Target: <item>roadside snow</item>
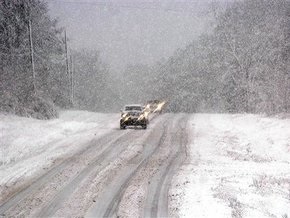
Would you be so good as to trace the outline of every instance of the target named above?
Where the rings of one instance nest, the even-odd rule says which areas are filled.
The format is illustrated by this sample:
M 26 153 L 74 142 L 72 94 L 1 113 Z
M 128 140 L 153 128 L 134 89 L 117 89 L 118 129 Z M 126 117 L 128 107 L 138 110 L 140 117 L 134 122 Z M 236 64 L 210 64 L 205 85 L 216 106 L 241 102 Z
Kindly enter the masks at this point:
M 6 115 L 0 114 L 0 146 L 1 150 L 0 163 L 0 191 L 23 180 L 27 180 L 29 177 L 34 176 L 42 170 L 50 167 L 56 161 L 66 155 L 70 155 L 82 148 L 85 143 L 110 131 L 117 126 L 118 114 L 105 114 L 82 111 L 64 111 L 60 113 L 60 118 L 48 121 L 38 120 L 30 118 L 25 118 L 12 115 Z
M 245 217 L 290 217 L 290 119 L 269 118 L 256 115 L 233 115 L 211 114 L 198 114 L 193 116 L 190 122 L 191 136 L 190 144 L 188 147 L 189 156 L 187 161 L 175 177 L 169 194 L 170 200 L 170 210 L 172 216 L 189 217 L 232 217 L 236 218 Z

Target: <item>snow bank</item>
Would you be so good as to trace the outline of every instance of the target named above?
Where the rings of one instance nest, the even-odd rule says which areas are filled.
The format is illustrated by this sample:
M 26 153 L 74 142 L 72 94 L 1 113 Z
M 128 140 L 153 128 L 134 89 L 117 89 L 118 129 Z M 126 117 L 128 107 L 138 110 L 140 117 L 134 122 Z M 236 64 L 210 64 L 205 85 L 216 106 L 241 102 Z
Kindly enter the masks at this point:
M 38 172 L 43 169 L 48 168 L 59 158 L 61 158 L 65 155 L 70 155 L 82 148 L 83 145 L 94 138 L 102 135 L 118 127 L 118 114 L 108 114 L 94 113 L 83 111 L 62 111 L 58 119 L 50 120 L 40 120 L 9 115 L 0 114 L 0 146 L 1 150 L 0 163 L 0 171 L 1 175 L 0 182 L 0 188 L 6 187 L 35 175 Z
M 290 119 L 269 118 L 256 115 L 236 115 L 198 114 L 193 116 L 190 122 L 192 134 L 189 147 L 188 145 L 189 158 L 176 177 L 169 194 L 171 199 L 171 212 L 181 217 L 285 217 L 290 216 Z

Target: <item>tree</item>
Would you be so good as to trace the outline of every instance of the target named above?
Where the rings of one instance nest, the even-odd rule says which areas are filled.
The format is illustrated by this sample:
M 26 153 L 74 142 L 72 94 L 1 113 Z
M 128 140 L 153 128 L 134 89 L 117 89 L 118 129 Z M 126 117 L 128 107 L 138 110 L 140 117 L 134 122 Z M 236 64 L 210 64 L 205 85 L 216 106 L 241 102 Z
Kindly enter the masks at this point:
M 225 97 L 232 99 L 235 95 L 237 98 L 232 104 L 241 106 L 241 111 L 250 112 L 260 111 L 269 112 L 274 112 L 282 111 L 283 104 L 287 104 L 282 98 L 285 94 L 288 88 L 283 83 L 290 80 L 284 75 L 288 73 L 285 67 L 285 62 L 282 57 L 288 42 L 284 38 L 285 25 L 287 17 L 286 12 L 289 7 L 289 2 L 272 0 L 268 1 L 261 0 L 248 1 L 237 2 L 233 3 L 225 12 L 218 17 L 218 24 L 213 34 L 218 41 L 219 53 L 225 55 L 223 61 L 224 64 L 230 63 L 225 72 L 227 81 L 225 81 Z
M 97 111 L 105 111 L 107 112 L 112 109 L 117 98 L 115 93 L 111 89 L 108 85 L 110 83 L 109 70 L 106 64 L 103 63 L 100 57 L 100 53 L 97 51 L 93 51 L 83 50 L 81 51 L 74 51 L 73 54 L 74 60 L 75 96 L 75 104 L 76 108 Z
M 20 1 L 0 0 L 0 56 L 1 60 L 0 67 L 0 78 L 1 82 L 0 86 L 1 96 L 1 102 L 0 109 L 25 115 L 41 117 L 42 112 L 44 115 L 49 108 L 53 109 L 53 102 L 58 105 L 63 106 L 68 104 L 67 98 L 68 80 L 65 74 L 64 67 L 62 29 L 57 28 L 57 21 L 50 18 L 46 4 L 42 1 L 38 0 L 26 0 Z M 34 59 L 35 71 L 32 70 L 31 52 L 33 52 Z M 53 110 L 48 113 L 55 117 L 56 112 Z M 40 109 L 41 105 L 46 108 L 45 110 Z
M 155 89 L 158 97 L 168 100 L 168 109 L 175 112 L 182 111 L 186 112 L 205 111 L 246 112 L 252 113 L 259 112 L 273 113 L 289 112 L 289 71 L 289 1 L 283 0 L 246 0 L 229 3 L 227 7 L 221 10 L 215 10 L 213 14 L 216 20 L 211 33 L 202 35 L 199 39 L 194 41 L 183 50 L 179 50 L 163 64 L 153 68 L 156 74 Z

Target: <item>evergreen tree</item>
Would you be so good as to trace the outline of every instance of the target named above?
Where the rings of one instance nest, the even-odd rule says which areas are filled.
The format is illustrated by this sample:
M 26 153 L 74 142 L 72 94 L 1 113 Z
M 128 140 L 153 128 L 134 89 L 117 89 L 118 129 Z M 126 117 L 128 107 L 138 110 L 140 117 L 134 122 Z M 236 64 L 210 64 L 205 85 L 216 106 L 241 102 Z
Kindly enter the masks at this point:
M 52 103 L 62 106 L 68 105 L 68 88 L 69 82 L 68 77 L 65 73 L 64 53 L 62 35 L 62 30 L 57 27 L 57 22 L 49 17 L 47 6 L 43 1 L 37 0 L 22 0 L 16 1 L 4 0 L 0 0 L 0 57 L 1 61 L 0 66 L 0 85 L 1 99 L 0 106 L 1 110 L 8 111 L 28 116 L 35 116 L 41 118 L 47 118 L 56 116 L 56 111 Z M 35 75 L 33 75 L 32 62 L 31 48 L 33 48 L 33 52 L 35 71 Z

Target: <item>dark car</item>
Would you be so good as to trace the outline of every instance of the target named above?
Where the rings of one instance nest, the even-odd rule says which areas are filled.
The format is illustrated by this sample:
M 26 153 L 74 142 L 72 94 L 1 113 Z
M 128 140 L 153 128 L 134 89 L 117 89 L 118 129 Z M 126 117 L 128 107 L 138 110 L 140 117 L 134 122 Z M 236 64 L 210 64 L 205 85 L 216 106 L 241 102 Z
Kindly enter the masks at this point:
M 134 105 L 126 105 L 123 110 L 121 110 L 120 129 L 124 129 L 128 126 L 140 126 L 144 129 L 148 128 L 147 127 L 148 122 L 148 118 L 147 114 L 144 109 L 145 109 L 142 105 L 136 104 Z

